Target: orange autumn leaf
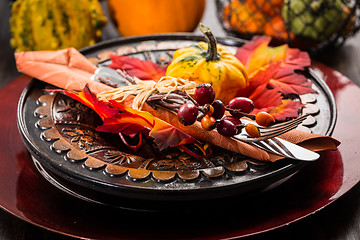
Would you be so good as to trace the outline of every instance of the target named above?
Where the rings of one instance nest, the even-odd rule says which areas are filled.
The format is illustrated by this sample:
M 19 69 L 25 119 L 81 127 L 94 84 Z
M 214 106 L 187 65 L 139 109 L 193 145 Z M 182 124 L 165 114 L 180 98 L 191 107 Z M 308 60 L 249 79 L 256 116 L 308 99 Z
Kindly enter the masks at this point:
M 148 112 L 147 112 L 136 110 L 130 107 L 120 103 L 114 100 L 110 100 L 109 102 L 110 106 L 114 107 L 118 109 L 122 112 L 128 113 L 129 115 L 134 116 L 138 118 L 140 118 L 144 121 L 143 125 L 146 126 L 151 127 L 151 128 L 155 125 L 156 119 L 155 117 Z
M 271 40 L 271 38 L 267 36 L 255 36 L 252 40 L 246 43 L 241 47 L 237 49 L 235 56 L 242 62 L 246 69 L 250 77 L 258 71 L 267 67 L 271 64 L 285 59 L 288 46 L 284 45 L 276 47 L 270 47 L 268 46 Z
M 108 67 L 115 69 L 122 69 L 122 70 L 127 72 L 130 76 L 136 77 L 142 80 L 153 80 L 157 82 L 161 77 L 165 75 L 165 69 L 160 67 L 160 66 L 155 63 L 151 61 L 145 61 L 140 59 L 127 56 L 111 55 L 110 57 L 112 62 Z

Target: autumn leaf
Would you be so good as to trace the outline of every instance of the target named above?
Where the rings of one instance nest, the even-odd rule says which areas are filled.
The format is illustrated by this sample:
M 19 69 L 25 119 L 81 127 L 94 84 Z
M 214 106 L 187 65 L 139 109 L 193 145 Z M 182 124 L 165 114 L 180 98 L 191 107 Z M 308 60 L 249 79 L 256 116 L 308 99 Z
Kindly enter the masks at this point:
M 260 37 L 255 37 L 237 50 L 236 56 L 245 66 L 250 76 L 249 81 L 251 85 L 257 84 L 259 79 L 257 75 L 258 71 L 266 70 L 274 64 L 277 64 L 275 70 L 272 66 L 272 72 L 274 74 L 268 85 L 269 88 L 279 88 L 284 95 L 292 94 L 290 93 L 301 94 L 315 92 L 311 87 L 312 83 L 305 76 L 295 71 L 303 71 L 305 68 L 310 66 L 311 62 L 309 55 L 305 52 L 295 49 L 290 48 L 286 45 L 275 47 L 269 47 L 268 45 L 270 42 L 271 38 L 266 36 L 262 36 Z
M 247 42 L 237 49 L 237 51 L 235 55 L 240 61 L 246 67 L 250 61 L 251 58 L 255 50 L 256 49 L 261 46 L 266 46 L 270 43 L 271 39 L 270 37 L 264 36 L 257 36 L 252 39 L 252 40 Z
M 250 41 L 246 43 L 238 49 L 235 55 L 242 63 L 245 67 L 249 76 L 251 77 L 257 71 L 265 68 L 271 64 L 279 61 L 285 59 L 288 46 L 284 45 L 275 47 L 270 47 L 267 45 L 271 42 L 271 38 L 267 36 L 256 36 Z
M 255 74 L 248 79 L 249 83 L 249 84 L 246 88 L 241 89 L 237 92 L 237 96 L 248 97 L 256 90 L 259 86 L 266 85 L 270 82 L 270 80 L 274 78 L 276 73 L 278 72 L 278 70 L 280 63 L 275 63 L 270 65 L 266 68 L 262 70 L 257 71 Z
M 300 75 L 296 77 L 292 76 L 293 75 L 284 76 L 280 78 L 270 80 L 268 85 L 270 88 L 274 88 L 278 89 L 285 95 L 295 94 L 300 95 L 308 93 L 313 93 L 317 92 L 312 88 L 312 82 L 309 82 L 306 77 Z
M 281 92 L 285 95 L 294 94 L 300 95 L 308 93 L 317 93 L 312 87 L 312 82 L 307 79 L 300 71 L 304 71 L 306 67 L 310 66 L 311 62 L 310 58 L 308 54 L 297 49 L 290 49 L 290 47 L 287 51 L 286 58 L 281 63 L 277 72 L 274 76 L 269 82 L 268 86 L 271 88 L 279 88 Z
M 272 114 L 275 119 L 279 121 L 286 121 L 288 117 L 289 118 L 295 118 L 299 116 L 298 113 L 300 109 L 305 105 L 300 102 L 301 101 L 294 101 L 290 99 L 286 99 L 282 101 L 282 104 L 275 108 L 268 111 L 271 115 Z
M 128 136 L 133 137 L 138 133 L 142 133 L 146 135 L 150 132 L 152 126 L 149 126 L 145 120 L 141 118 L 135 116 L 131 114 L 125 112 L 125 113 L 118 114 L 110 118 L 105 118 L 102 125 L 96 128 L 96 130 L 101 132 L 116 133 L 122 133 Z
M 62 91 L 68 96 L 84 104 L 94 110 L 103 120 L 103 125 L 97 127 L 96 130 L 99 131 L 111 133 L 122 133 L 133 138 L 136 134 L 141 133 L 154 138 L 154 142 L 158 145 L 159 149 L 162 150 L 170 146 L 175 147 L 182 145 L 193 143 L 200 143 L 190 135 L 180 130 L 160 119 L 155 117 L 148 112 L 140 111 L 119 103 L 117 101 L 111 100 L 107 105 L 105 102 L 98 100 L 96 96 L 92 93 L 87 86 L 82 92 L 76 92 Z
M 261 111 L 271 112 L 277 120 L 284 120 L 287 118 L 297 117 L 302 104 L 298 102 L 283 98 L 293 94 L 299 95 L 316 92 L 312 87 L 313 83 L 306 78 L 301 72 L 311 65 L 311 60 L 308 54 L 298 49 L 290 48 L 286 45 L 275 47 L 268 46 L 272 38 L 265 36 L 259 37 L 255 37 L 237 50 L 236 56 L 245 66 L 249 74 L 249 84 L 246 88 L 239 90 L 238 95 L 249 97 L 254 101 L 255 107 L 254 113 Z
M 149 135 L 154 138 L 154 142 L 156 143 L 160 150 L 162 150 L 168 147 L 169 146 L 177 146 L 192 143 L 198 142 L 197 140 L 186 133 L 182 131 L 181 131 L 173 126 L 164 122 L 157 122 L 152 130 Z M 185 142 L 184 139 L 188 139 Z
M 165 75 L 166 70 L 155 63 L 151 61 L 145 61 L 140 59 L 127 56 L 111 55 L 110 57 L 112 62 L 108 67 L 115 69 L 120 69 L 125 71 L 131 76 L 136 77 L 142 80 L 152 80 L 157 81 L 162 77 Z
M 68 91 L 63 91 L 66 95 L 74 99 L 92 109 L 99 115 L 102 120 L 106 118 L 111 118 L 115 115 L 118 114 L 118 110 L 111 108 L 105 103 L 101 101 L 99 101 L 95 95 L 91 92 L 88 86 L 89 85 L 86 85 L 82 92 Z
M 278 106 L 282 104 L 282 97 L 280 91 L 277 89 L 268 89 L 265 84 L 258 86 L 254 92 L 248 97 L 253 100 L 256 109 L 265 109 L 265 108 L 269 110 Z

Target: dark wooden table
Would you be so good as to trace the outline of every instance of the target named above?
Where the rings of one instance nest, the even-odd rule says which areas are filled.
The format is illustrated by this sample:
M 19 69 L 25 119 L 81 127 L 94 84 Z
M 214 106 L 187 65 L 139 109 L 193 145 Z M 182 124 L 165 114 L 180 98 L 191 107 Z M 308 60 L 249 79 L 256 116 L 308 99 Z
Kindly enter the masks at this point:
M 335 202 L 315 214 L 284 227 L 265 233 L 251 237 L 245 238 L 250 240 L 267 239 L 311 239 L 342 240 L 353 240 L 360 239 L 360 192 L 359 183 L 355 187 Z M 324 54 L 316 59 L 318 61 L 338 71 L 349 78 L 356 84 L 360 86 L 360 34 L 350 39 L 340 48 Z M 34 239 L 51 239 L 55 240 L 74 239 L 41 228 L 21 220 L 3 210 L 0 210 L 0 239 L 7 240 Z M 16 69 L 13 55 L 13 51 L 9 43 L 10 37 L 8 20 L 10 16 L 9 1 L 1 0 L 0 4 L 0 87 L 3 87 L 21 74 Z M 217 36 L 225 36 L 224 32 L 221 28 L 215 17 L 215 9 L 213 0 L 208 0 L 206 11 L 202 21 L 205 25 L 210 26 Z M 113 26 L 110 23 L 105 29 L 102 39 L 109 39 L 119 37 Z M 105 8 L 107 4 L 103 1 Z

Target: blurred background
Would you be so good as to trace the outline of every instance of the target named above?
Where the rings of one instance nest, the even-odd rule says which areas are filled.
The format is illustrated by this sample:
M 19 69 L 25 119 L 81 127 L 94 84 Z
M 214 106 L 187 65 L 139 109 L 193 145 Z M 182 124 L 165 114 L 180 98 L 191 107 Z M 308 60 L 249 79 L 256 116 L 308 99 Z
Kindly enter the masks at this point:
M 215 36 L 228 36 L 249 39 L 256 35 L 269 35 L 272 39 L 272 44 L 277 45 L 286 43 L 293 47 L 297 47 L 309 52 L 313 58 L 323 62 L 331 67 L 333 58 L 342 57 L 338 54 L 347 54 L 347 50 L 337 51 L 345 45 L 358 44 L 358 31 L 360 27 L 360 0 L 195 0 L 139 0 L 135 2 L 126 0 L 80 0 L 76 1 L 60 0 L 25 0 L 9 1 L 2 0 L 0 4 L 2 17 L 0 39 L 2 55 L 8 59 L 0 65 L 0 87 L 12 80 L 17 73 L 12 57 L 14 50 L 20 51 L 39 50 L 51 50 L 72 47 L 79 49 L 106 40 L 120 37 L 173 32 L 193 32 L 197 34 L 202 34 L 196 29 L 200 21 L 211 28 Z M 351 54 L 346 61 L 354 59 L 355 54 Z

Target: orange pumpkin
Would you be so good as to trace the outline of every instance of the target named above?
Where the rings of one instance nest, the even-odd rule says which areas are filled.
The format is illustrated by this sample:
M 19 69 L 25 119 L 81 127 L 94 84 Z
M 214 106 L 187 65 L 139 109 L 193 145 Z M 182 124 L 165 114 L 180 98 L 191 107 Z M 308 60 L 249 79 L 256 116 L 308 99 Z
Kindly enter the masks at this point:
M 134 1 L 124 0 L 109 0 L 108 5 L 110 14 L 119 32 L 123 36 L 130 36 L 161 33 L 172 32 L 193 32 L 198 25 L 203 15 L 205 7 L 205 0 L 138 0 Z

